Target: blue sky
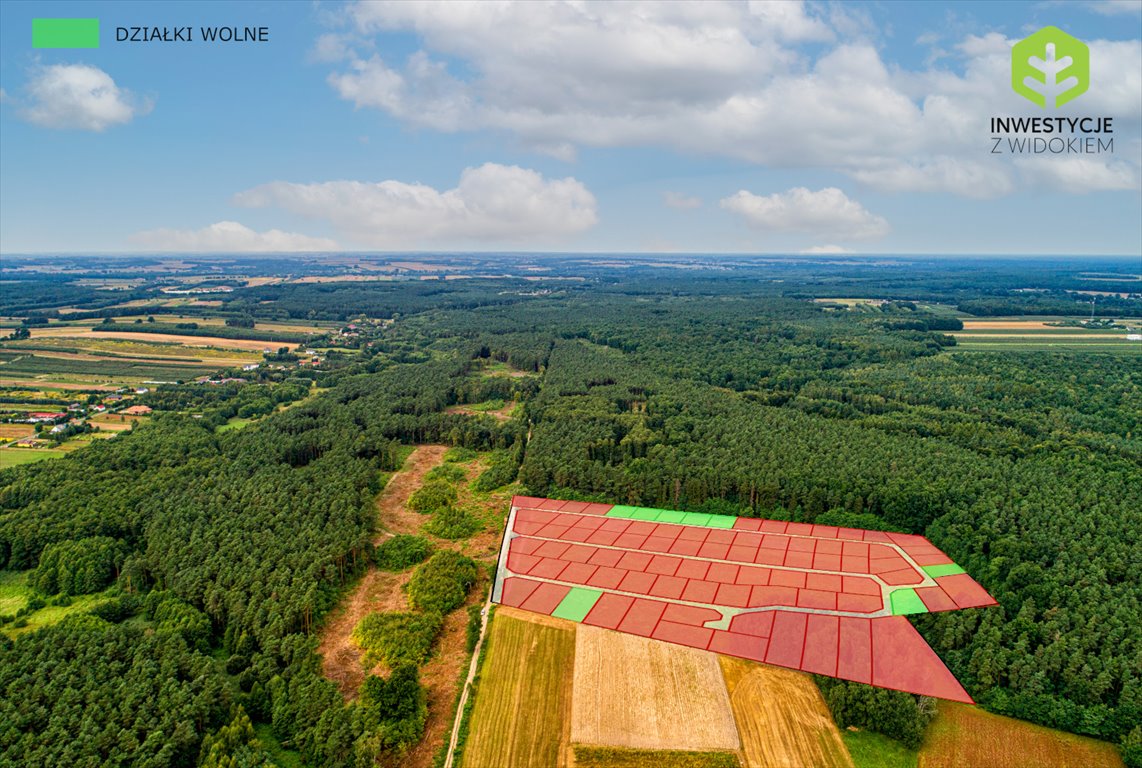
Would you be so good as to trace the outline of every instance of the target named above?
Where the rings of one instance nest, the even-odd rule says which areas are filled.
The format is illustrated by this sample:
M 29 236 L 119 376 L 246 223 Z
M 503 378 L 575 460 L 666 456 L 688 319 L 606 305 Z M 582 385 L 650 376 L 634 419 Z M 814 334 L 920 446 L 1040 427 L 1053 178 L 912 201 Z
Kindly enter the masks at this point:
M 1003 2 L 741 3 L 474 4 L 253 2 L 213 3 L 9 2 L 0 3 L 0 252 L 374 250 L 458 249 L 599 251 L 1142 254 L 1142 0 L 1098 3 Z M 1010 89 L 1010 44 L 1050 23 L 1091 45 L 1091 89 L 1058 111 L 1033 107 Z M 990 116 L 1113 116 L 1114 154 L 1020 158 L 990 155 Z M 31 18 L 98 16 L 102 46 L 93 50 L 33 50 Z M 115 43 L 115 26 L 194 26 L 191 43 Z M 198 40 L 200 25 L 269 26 L 269 43 L 208 43 Z

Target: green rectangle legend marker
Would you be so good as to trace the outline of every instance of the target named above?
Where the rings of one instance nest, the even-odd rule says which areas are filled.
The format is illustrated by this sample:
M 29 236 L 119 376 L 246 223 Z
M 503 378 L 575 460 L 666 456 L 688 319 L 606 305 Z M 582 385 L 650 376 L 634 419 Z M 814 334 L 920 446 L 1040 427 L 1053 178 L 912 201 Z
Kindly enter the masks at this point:
M 99 48 L 99 20 L 95 18 L 34 18 L 32 24 L 33 48 L 39 49 L 60 48 Z

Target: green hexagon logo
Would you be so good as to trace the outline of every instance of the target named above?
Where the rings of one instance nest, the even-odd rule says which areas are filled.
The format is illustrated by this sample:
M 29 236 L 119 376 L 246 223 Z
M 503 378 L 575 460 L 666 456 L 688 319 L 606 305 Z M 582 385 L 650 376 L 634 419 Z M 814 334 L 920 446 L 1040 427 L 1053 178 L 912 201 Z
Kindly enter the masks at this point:
M 1086 92 L 1089 86 L 1089 47 L 1080 40 L 1053 26 L 1048 26 L 1015 44 L 1012 49 L 1011 70 L 1012 86 L 1015 92 L 1041 107 L 1059 107 Z

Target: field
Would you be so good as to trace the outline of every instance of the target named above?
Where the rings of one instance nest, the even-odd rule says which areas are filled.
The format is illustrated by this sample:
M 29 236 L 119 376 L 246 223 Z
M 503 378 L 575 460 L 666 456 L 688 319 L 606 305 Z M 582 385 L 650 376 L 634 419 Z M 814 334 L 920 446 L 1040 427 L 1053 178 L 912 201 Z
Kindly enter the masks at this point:
M 46 386 L 50 383 L 58 386 L 77 385 L 83 389 L 89 384 L 132 383 L 147 381 L 184 381 L 211 373 L 221 367 L 217 364 L 190 364 L 154 363 L 124 358 L 91 359 L 87 360 L 65 359 L 30 353 L 0 364 L 0 383 L 6 386 L 28 381 L 38 385 Z
M 5 423 L 0 425 L 0 442 L 8 440 L 14 440 L 29 436 L 34 432 L 32 425 L 24 424 L 11 424 Z
M 497 612 L 491 623 L 488 648 L 481 675 L 480 688 L 472 713 L 470 733 L 464 752 L 463 768 L 553 768 L 566 765 L 564 725 L 570 720 L 572 669 L 576 654 L 575 629 L 570 623 L 564 628 L 514 618 L 506 612 Z
M 236 339 L 217 337 L 170 334 L 162 334 L 122 331 L 98 331 L 89 326 L 53 326 L 32 329 L 31 339 L 52 338 L 71 338 L 114 339 L 147 342 L 163 341 L 180 343 L 188 347 L 213 347 L 260 352 L 268 348 L 276 349 L 285 346 L 293 349 L 300 345 L 293 343 Z
M 103 413 L 89 418 L 88 421 L 93 425 L 98 426 L 101 430 L 115 432 L 130 430 L 137 422 L 140 426 L 150 420 L 148 416 L 132 416 L 120 414 Z
M 1124 328 L 1087 328 L 1076 325 L 1059 326 L 1063 320 L 1082 321 L 1082 317 L 1058 318 L 1035 318 L 1001 318 L 985 320 L 963 320 L 964 330 L 951 333 L 957 340 L 957 350 L 978 351 L 1036 351 L 1064 349 L 1082 349 L 1091 351 L 1142 352 L 1142 342 L 1126 340 L 1127 333 L 1137 333 L 1142 321 L 1136 320 L 1118 321 Z
M 58 449 L 35 449 L 0 447 L 0 470 L 18 465 L 31 463 L 45 459 L 56 458 L 66 455 L 66 451 Z
M 651 749 L 706 750 L 737 750 L 740 744 L 728 697 L 715 654 L 658 642 L 641 637 L 585 625 L 579 627 L 575 650 L 575 677 L 570 735 L 573 743 Z
M 809 675 L 723 655 L 719 660 L 740 735 L 747 768 L 766 768 L 770 766 L 799 766 L 803 768 L 853 768 L 853 763 L 820 693 Z
M 908 749 L 898 742 L 875 732 L 853 729 L 847 729 L 840 734 L 856 768 L 917 768 L 918 762 L 917 753 Z
M 1025 722 L 989 713 L 977 708 L 940 701 L 937 717 L 928 728 L 924 745 L 920 751 L 919 768 L 959 768 L 966 766 L 981 768 L 1119 768 L 1124 765 L 1115 748 L 1110 744 L 1038 726 Z
M 135 358 L 152 360 L 196 362 L 215 361 L 225 364 L 235 364 L 260 360 L 261 355 L 235 348 L 223 349 L 210 346 L 190 346 L 172 341 L 140 341 L 98 337 L 93 334 L 73 337 L 58 336 L 6 342 L 5 347 L 11 349 L 26 349 L 41 352 L 65 354 L 85 353 L 93 356 Z
M 610 747 L 600 747 L 577 745 L 574 747 L 576 768 L 740 768 L 740 761 L 734 752 L 700 752 L 676 750 L 640 750 Z

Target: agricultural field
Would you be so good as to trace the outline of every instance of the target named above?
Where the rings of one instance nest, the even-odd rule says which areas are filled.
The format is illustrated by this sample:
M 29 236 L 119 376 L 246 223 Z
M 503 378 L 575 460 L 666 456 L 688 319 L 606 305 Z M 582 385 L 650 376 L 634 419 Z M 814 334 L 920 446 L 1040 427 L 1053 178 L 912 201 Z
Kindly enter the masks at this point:
M 493 618 L 489 630 L 487 654 L 481 671 L 480 688 L 472 712 L 469 735 L 464 752 L 462 768 L 555 768 L 567 765 L 567 725 L 571 719 L 571 693 L 576 652 L 576 627 L 572 624 L 549 620 L 542 624 L 516 617 L 501 609 Z
M 802 766 L 806 768 L 853 768 L 853 763 L 818 688 L 809 675 L 722 655 L 719 660 L 740 736 L 746 768 L 766 768 L 779 765 Z
M 181 344 L 187 347 L 211 347 L 260 353 L 267 349 L 276 349 L 284 346 L 295 350 L 299 344 L 275 341 L 264 341 L 172 333 L 165 334 L 129 331 L 101 331 L 88 326 L 53 326 L 31 329 L 31 340 L 49 338 L 90 339 L 112 339 L 145 342 L 165 341 Z
M 741 764 L 736 754 L 732 752 L 705 752 L 678 750 L 640 750 L 624 748 L 575 745 L 574 750 L 576 768 L 740 768 Z
M 1142 332 L 1142 320 L 1120 320 L 1117 328 L 1087 328 L 1076 324 L 1087 318 L 1075 317 L 1018 317 L 1014 318 L 963 319 L 964 330 L 950 333 L 957 339 L 956 350 L 973 351 L 1039 351 L 1063 349 L 1108 352 L 1142 353 L 1142 342 L 1128 340 L 1126 335 Z
M 20 439 L 34 434 L 33 426 L 28 424 L 10 423 L 4 423 L 0 425 L 0 442 Z
M 103 431 L 118 432 L 130 430 L 135 424 L 142 425 L 149 421 L 150 417 L 143 415 L 129 415 L 117 413 L 102 413 L 88 418 L 87 421 L 91 424 L 97 426 Z
M 6 447 L 0 447 L 0 470 L 15 466 L 65 456 L 68 452 L 55 448 L 34 449 L 26 448 L 14 448 Z
M 575 650 L 575 676 L 571 723 L 572 743 L 645 749 L 711 751 L 736 751 L 740 742 L 716 655 L 582 624 L 578 631 Z
M 966 765 L 980 768 L 1122 768 L 1123 762 L 1118 752 L 1111 744 L 1035 725 L 1022 721 L 990 713 L 978 708 L 940 701 L 936 718 L 929 727 L 919 757 L 919 768 L 961 768 Z

